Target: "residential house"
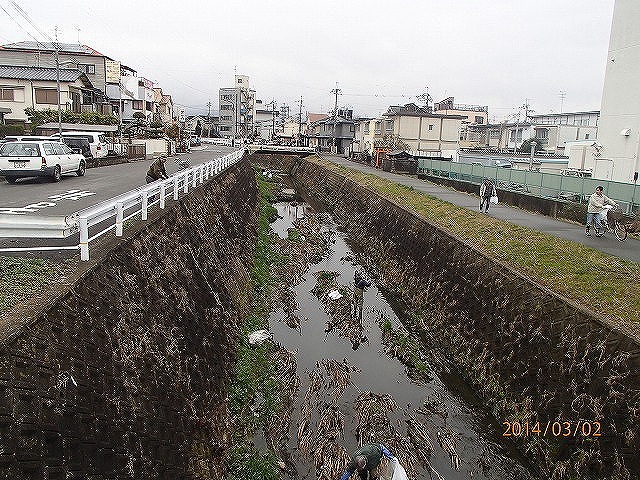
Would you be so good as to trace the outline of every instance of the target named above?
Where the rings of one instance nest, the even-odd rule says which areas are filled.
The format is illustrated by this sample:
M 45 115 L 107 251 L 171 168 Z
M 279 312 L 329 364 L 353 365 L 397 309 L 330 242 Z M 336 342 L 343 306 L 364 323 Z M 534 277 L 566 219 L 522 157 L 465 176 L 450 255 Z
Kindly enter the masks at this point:
M 255 90 L 250 88 L 249 77 L 244 75 L 235 75 L 235 83 L 233 87 L 219 89 L 219 129 L 222 136 L 228 138 L 233 138 L 240 137 L 246 138 L 254 136 L 255 120 Z
M 196 134 L 199 125 L 200 134 L 199 135 L 203 137 L 209 137 L 217 134 L 217 116 L 204 115 L 186 116 L 184 127 L 185 131 L 191 134 Z
M 387 136 L 393 135 L 395 144 L 400 142 L 407 146 L 409 151 L 415 151 L 419 155 L 434 155 L 449 157 L 457 161 L 458 156 L 460 132 L 462 120 L 466 117 L 459 115 L 448 115 L 432 113 L 427 107 L 420 107 L 412 103 L 401 106 L 390 106 L 384 116 L 384 124 L 380 124 L 381 133 Z
M 462 123 L 464 125 L 469 124 L 480 125 L 488 123 L 488 106 L 484 106 L 461 104 L 454 104 L 454 97 L 449 97 L 434 104 L 433 111 L 435 113 L 443 115 L 456 115 L 463 116 Z
M 640 167 L 640 90 L 638 86 L 640 82 L 640 31 L 637 27 L 640 22 L 640 3 L 629 0 L 615 0 L 606 66 L 601 108 L 601 115 L 598 134 L 598 141 L 602 146 L 597 157 L 593 177 L 629 183 L 637 183 Z
M 12 111 L 5 114 L 5 120 L 10 123 L 18 123 L 25 124 L 28 120 L 24 110 L 29 107 L 38 110 L 57 109 L 58 102 L 57 85 L 57 73 L 55 68 L 11 66 L 0 65 L 0 106 Z M 60 87 L 60 104 L 62 109 L 79 113 L 85 111 L 94 111 L 96 107 L 95 89 L 86 74 L 74 69 L 59 69 Z
M 107 70 L 106 63 L 112 59 L 107 56 L 86 45 L 46 42 L 24 41 L 0 46 L 0 65 L 9 65 L 27 67 L 35 67 L 56 68 L 56 44 L 59 49 L 59 67 L 78 69 L 85 74 L 95 89 L 94 96 L 105 107 L 100 109 L 103 113 L 111 113 L 106 96 Z
M 171 124 L 174 120 L 174 114 L 172 96 L 163 94 L 162 88 L 156 87 L 153 89 L 154 93 L 154 106 L 153 121 L 157 121 L 161 122 L 165 125 Z
M 335 115 L 317 121 L 310 124 L 307 132 L 308 142 L 308 146 L 322 151 L 333 152 L 339 154 L 343 154 L 349 151 L 355 135 L 355 122 L 352 118 L 353 110 L 342 109 L 337 111 Z
M 267 141 L 273 139 L 280 130 L 280 124 L 279 119 L 280 115 L 280 111 L 275 108 L 275 103 L 264 105 L 261 100 L 256 100 L 254 131 L 254 137 Z M 271 104 L 271 109 L 265 108 Z
M 375 140 L 375 127 L 378 120 L 369 118 L 361 118 L 356 121 L 355 125 L 354 140 L 352 146 L 352 152 L 356 154 L 361 153 L 366 153 L 373 156 Z

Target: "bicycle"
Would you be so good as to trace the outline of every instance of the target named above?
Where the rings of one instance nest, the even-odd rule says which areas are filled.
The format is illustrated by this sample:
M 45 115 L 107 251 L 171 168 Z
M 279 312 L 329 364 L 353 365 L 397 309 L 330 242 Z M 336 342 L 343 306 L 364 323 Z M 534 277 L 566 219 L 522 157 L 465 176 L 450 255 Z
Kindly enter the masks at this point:
M 628 234 L 626 226 L 618 217 L 614 212 L 616 211 L 616 207 L 609 205 L 605 205 L 604 210 L 597 218 L 595 222 L 595 236 L 600 237 L 607 233 L 613 233 L 619 242 L 626 240 Z

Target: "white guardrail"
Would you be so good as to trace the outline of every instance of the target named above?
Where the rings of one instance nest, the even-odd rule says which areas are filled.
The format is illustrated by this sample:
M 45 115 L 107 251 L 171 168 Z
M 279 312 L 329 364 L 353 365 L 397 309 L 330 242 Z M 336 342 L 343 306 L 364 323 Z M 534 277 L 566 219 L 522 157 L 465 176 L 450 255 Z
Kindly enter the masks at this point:
M 115 236 L 122 236 L 124 222 L 138 215 L 143 222 L 148 219 L 148 208 L 159 203 L 159 209 L 164 209 L 168 197 L 178 200 L 181 194 L 187 194 L 190 188 L 194 188 L 220 173 L 241 159 L 244 153 L 244 148 L 229 154 L 178 172 L 165 179 L 156 181 L 75 213 L 67 217 L 19 216 L 0 215 L 0 237 L 59 238 L 65 238 L 79 231 L 79 244 L 68 246 L 53 246 L 0 249 L 0 252 L 11 252 L 33 250 L 53 250 L 80 249 L 81 261 L 89 260 L 89 243 L 115 228 Z M 115 222 L 89 238 L 89 229 L 115 216 Z

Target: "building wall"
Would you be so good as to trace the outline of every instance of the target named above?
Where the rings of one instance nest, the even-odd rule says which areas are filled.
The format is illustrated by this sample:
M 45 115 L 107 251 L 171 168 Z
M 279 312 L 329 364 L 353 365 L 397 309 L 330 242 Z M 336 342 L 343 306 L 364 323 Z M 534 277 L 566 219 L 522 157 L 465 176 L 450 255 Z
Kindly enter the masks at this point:
M 411 150 L 426 151 L 458 150 L 459 146 L 459 134 L 461 123 L 461 119 L 454 119 L 435 117 L 401 116 L 393 116 L 394 126 L 393 134 L 396 135 L 409 146 Z
M 609 164 L 608 168 L 594 172 L 595 178 L 608 178 L 604 175 L 610 175 L 612 180 L 632 183 L 634 174 L 640 170 L 640 91 L 637 87 L 640 83 L 640 31 L 637 27 L 640 22 L 640 3 L 635 0 L 616 0 L 614 10 L 606 68 L 598 136 L 598 141 L 603 145 L 601 162 Z M 629 128 L 629 135 L 620 134 Z

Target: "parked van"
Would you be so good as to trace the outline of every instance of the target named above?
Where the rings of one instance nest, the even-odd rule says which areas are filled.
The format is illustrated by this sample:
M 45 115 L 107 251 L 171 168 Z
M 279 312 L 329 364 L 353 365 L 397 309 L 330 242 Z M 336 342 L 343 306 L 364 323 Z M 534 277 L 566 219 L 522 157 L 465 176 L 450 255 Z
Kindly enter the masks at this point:
M 61 134 L 63 138 L 71 137 L 76 138 L 86 138 L 89 143 L 91 157 L 96 158 L 106 157 L 108 153 L 108 147 L 104 133 L 96 132 L 68 131 Z M 50 137 L 58 139 L 58 134 L 54 134 Z
M 51 140 L 51 138 L 46 136 L 6 136 L 3 140 L 4 142 L 19 141 L 47 141 Z

